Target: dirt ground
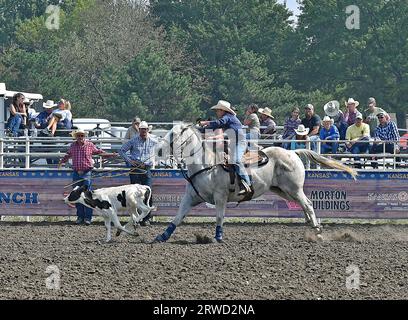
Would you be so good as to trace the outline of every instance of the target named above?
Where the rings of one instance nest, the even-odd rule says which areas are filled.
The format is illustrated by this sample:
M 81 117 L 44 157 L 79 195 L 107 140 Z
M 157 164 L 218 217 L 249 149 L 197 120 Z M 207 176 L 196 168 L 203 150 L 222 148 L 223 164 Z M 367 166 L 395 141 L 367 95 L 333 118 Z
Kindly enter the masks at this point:
M 105 238 L 105 229 L 102 223 L 85 226 L 76 226 L 69 222 L 0 222 L 0 299 L 228 299 L 408 299 L 408 225 L 324 225 L 324 241 L 316 243 L 305 224 L 249 223 L 229 223 L 225 225 L 225 243 L 197 244 L 197 236 L 213 238 L 215 227 L 213 223 L 191 223 L 181 225 L 168 243 L 151 245 L 147 243 L 164 230 L 167 224 L 156 223 L 148 227 L 139 228 L 140 238 L 121 234 L 112 244 L 97 243 Z M 59 287 L 55 280 L 59 273 L 60 278 Z

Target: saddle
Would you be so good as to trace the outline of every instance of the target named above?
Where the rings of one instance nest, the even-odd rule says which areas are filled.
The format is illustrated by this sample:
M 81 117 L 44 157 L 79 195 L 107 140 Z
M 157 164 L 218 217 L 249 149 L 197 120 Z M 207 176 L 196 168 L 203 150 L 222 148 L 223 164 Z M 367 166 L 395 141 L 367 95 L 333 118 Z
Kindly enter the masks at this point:
M 269 159 L 263 151 L 259 150 L 257 151 L 248 151 L 244 154 L 242 159 L 245 167 L 247 168 L 257 164 L 258 167 L 266 165 L 268 163 Z M 229 192 L 235 192 L 235 183 L 237 175 L 233 165 L 228 163 L 228 155 L 226 154 L 224 158 L 224 163 L 221 165 L 223 169 L 229 173 L 230 179 L 230 183 Z M 251 200 L 254 193 L 253 185 L 251 185 L 251 192 L 245 194 L 243 199 L 241 199 L 238 203 Z M 240 184 L 242 182 L 238 179 Z

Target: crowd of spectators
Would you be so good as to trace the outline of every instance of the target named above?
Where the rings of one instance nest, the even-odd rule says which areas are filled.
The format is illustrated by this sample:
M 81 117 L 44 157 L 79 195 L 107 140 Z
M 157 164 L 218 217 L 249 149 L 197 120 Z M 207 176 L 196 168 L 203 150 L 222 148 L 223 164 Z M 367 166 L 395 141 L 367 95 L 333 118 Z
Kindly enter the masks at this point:
M 302 115 L 300 107 L 294 107 L 288 117 L 284 119 L 283 132 L 279 137 L 282 142 L 275 144 L 287 149 L 309 148 L 324 154 L 348 153 L 355 154 L 362 154 L 366 153 L 375 154 L 386 152 L 393 154 L 399 152 L 399 144 L 394 142 L 401 140 L 396 124 L 384 109 L 377 106 L 376 99 L 372 97 L 367 100 L 367 106 L 363 111 L 359 110 L 359 101 L 349 98 L 345 103 L 344 111 L 340 109 L 340 102 L 334 100 L 329 102 L 323 107 L 324 113 L 323 119 L 316 113 L 313 104 L 307 104 Z M 37 112 L 32 107 L 33 102 L 26 98 L 20 92 L 14 96 L 9 108 L 10 116 L 6 125 L 6 134 L 15 137 L 23 135 L 26 128 L 31 132 L 38 130 L 42 136 L 54 136 L 59 128 L 63 131 L 70 131 L 73 127 L 71 105 L 69 101 L 62 99 L 56 104 L 50 100 L 43 104 L 41 112 Z M 270 107 L 259 108 L 257 104 L 251 104 L 246 108 L 243 123 L 248 128 L 246 138 L 249 142 L 249 149 L 258 147 L 257 142 L 261 139 L 276 139 L 277 133 L 277 126 Z M 125 139 L 129 140 L 139 135 L 139 126 L 142 120 L 138 117 L 134 117 L 125 135 Z
M 345 103 L 345 109 L 341 110 L 339 102 L 335 100 L 328 102 L 324 107 L 324 114 L 323 119 L 316 113 L 313 104 L 307 104 L 304 108 L 304 113 L 302 117 L 299 107 L 294 107 L 288 117 L 284 119 L 282 136 L 277 136 L 276 131 L 276 124 L 270 108 L 259 108 L 252 103 L 246 111 L 246 117 L 244 121 L 250 133 L 246 134 L 248 139 L 255 139 L 259 131 L 261 139 L 270 139 L 274 134 L 274 140 L 284 140 L 274 144 L 290 150 L 302 148 L 309 148 L 324 154 L 348 153 L 357 154 L 399 153 L 399 146 L 400 136 L 396 124 L 385 110 L 377 106 L 376 99 L 372 97 L 367 100 L 367 106 L 362 112 L 358 109 L 360 102 L 350 97 Z M 254 124 L 260 128 L 255 131 L 253 129 Z M 261 121 L 257 120 L 256 109 Z M 360 160 L 357 155 L 354 160 Z M 373 162 L 374 168 L 377 163 Z

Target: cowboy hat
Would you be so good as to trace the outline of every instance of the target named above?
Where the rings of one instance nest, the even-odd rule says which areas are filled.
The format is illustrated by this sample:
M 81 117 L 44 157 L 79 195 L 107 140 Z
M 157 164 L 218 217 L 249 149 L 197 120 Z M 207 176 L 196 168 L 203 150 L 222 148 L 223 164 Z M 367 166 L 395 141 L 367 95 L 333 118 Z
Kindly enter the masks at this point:
M 275 119 L 274 118 L 271 113 L 272 113 L 271 109 L 267 107 L 263 108 L 259 108 L 258 111 L 259 113 L 267 116 L 271 118 L 271 119 Z
M 326 114 L 327 115 L 331 117 L 337 116 L 339 112 L 340 104 L 338 101 L 334 100 L 330 101 L 324 105 L 324 111 Z
M 332 125 L 334 122 L 334 120 L 328 116 L 325 116 L 322 121 L 323 122 L 331 122 Z
M 72 137 L 76 139 L 78 134 L 84 134 L 86 136 L 88 133 L 83 129 L 77 129 L 77 130 L 72 132 L 71 135 L 74 136 Z
M 147 122 L 145 121 L 141 121 L 139 125 L 139 129 L 148 129 L 149 131 L 149 126 Z
M 47 100 L 46 103 L 43 103 L 43 108 L 50 109 L 48 108 L 52 108 L 58 105 L 56 104 L 55 104 L 53 100 Z
M 300 124 L 297 129 L 295 129 L 296 134 L 303 136 L 303 135 L 307 135 L 309 132 L 309 128 L 304 128 L 306 127 L 302 124 Z
M 356 107 L 359 105 L 359 101 L 354 100 L 353 98 L 349 98 L 347 102 L 345 102 L 346 107 L 348 104 L 355 104 L 355 108 Z
M 216 106 L 211 107 L 212 110 L 223 110 L 230 113 L 234 115 L 236 115 L 236 113 L 232 108 L 230 103 L 226 101 L 222 100 L 219 100 Z

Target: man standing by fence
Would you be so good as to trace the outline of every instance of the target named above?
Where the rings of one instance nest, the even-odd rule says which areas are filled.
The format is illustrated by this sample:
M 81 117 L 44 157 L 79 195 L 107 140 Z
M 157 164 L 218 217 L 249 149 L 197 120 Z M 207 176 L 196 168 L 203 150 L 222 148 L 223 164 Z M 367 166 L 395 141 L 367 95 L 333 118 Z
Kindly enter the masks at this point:
M 85 185 L 90 189 L 92 184 L 91 177 L 94 161 L 93 163 L 92 155 L 98 154 L 104 156 L 116 156 L 116 153 L 110 154 L 98 148 L 90 141 L 85 139 L 86 133 L 84 130 L 80 129 L 73 133 L 73 137 L 77 140 L 72 143 L 69 149 L 63 158 L 59 161 L 58 168 L 59 168 L 72 157 L 73 177 L 73 182 L 79 181 L 73 185 L 73 187 Z M 81 204 L 76 204 L 77 216 L 76 224 L 80 224 L 85 223 L 85 225 L 90 225 L 92 218 L 92 209 L 88 208 Z
M 152 188 L 152 176 L 151 171 L 155 154 L 154 151 L 158 141 L 149 134 L 149 127 L 146 121 L 141 121 L 139 128 L 139 135 L 135 136 L 121 147 L 119 154 L 131 168 L 129 175 L 131 184 L 139 184 L 146 185 Z M 147 225 L 149 220 L 152 218 L 150 213 L 141 223 L 142 226 Z M 152 199 L 151 197 L 149 205 L 152 206 Z M 126 155 L 129 150 L 130 155 Z

